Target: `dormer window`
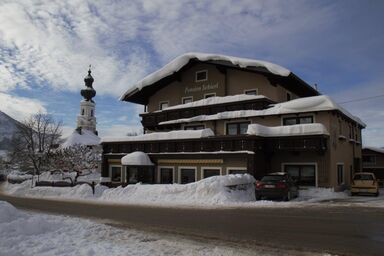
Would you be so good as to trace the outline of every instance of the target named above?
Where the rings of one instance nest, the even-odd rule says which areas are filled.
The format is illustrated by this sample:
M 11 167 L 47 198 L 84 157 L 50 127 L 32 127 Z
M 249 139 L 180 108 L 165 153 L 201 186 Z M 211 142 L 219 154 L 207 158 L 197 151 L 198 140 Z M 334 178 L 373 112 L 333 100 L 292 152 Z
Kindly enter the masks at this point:
M 216 93 L 207 93 L 209 94 L 204 94 L 204 98 L 206 99 L 209 98 L 217 96 L 216 95 Z
M 200 82 L 209 80 L 208 79 L 208 71 L 206 70 L 200 70 L 202 71 L 197 71 L 195 74 L 195 82 Z

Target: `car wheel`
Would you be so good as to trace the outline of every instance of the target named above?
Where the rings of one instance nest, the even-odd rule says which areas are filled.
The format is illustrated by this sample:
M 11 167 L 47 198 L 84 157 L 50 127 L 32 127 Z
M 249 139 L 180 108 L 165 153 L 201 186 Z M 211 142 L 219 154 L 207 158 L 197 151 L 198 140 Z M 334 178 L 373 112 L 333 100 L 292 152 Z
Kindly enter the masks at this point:
M 286 196 L 284 197 L 284 201 L 290 201 L 291 199 L 291 191 L 288 191 Z

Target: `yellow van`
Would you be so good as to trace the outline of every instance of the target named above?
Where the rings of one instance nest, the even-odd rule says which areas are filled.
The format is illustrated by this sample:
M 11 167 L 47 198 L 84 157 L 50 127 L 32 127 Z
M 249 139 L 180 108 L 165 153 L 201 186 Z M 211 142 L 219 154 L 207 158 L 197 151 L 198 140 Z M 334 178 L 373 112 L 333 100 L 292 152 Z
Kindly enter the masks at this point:
M 380 195 L 379 194 L 379 187 L 378 182 L 374 174 L 373 173 L 365 172 L 358 172 L 360 173 L 355 173 L 355 174 L 352 181 L 351 190 L 351 196 L 353 196 L 357 194 L 373 194 L 376 196 Z

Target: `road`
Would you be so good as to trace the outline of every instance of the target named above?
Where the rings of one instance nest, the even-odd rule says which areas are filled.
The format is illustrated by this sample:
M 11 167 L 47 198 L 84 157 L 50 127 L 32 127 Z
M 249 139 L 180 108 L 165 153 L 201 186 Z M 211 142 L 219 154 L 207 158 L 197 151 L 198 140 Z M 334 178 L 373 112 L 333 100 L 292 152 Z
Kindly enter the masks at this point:
M 230 242 L 243 243 L 248 246 L 265 246 L 275 248 L 315 252 L 326 252 L 341 255 L 384 255 L 384 209 L 376 208 L 350 207 L 309 207 L 287 208 L 227 208 L 205 209 L 137 206 L 132 205 L 100 204 L 93 202 L 70 201 L 16 197 L 0 194 L 0 200 L 7 201 L 20 208 L 31 210 L 101 219 L 105 222 L 112 223 L 125 227 L 131 227 L 172 232 L 189 236 L 197 236 L 201 238 L 224 240 Z

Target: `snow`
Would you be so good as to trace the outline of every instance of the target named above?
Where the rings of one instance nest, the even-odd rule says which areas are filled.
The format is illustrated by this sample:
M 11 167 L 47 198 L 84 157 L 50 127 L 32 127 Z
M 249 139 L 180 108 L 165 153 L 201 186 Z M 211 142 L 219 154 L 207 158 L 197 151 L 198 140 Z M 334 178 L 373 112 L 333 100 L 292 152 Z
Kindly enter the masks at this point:
M 147 154 L 143 152 L 139 151 L 135 151 L 135 152 L 130 153 L 123 157 L 121 160 L 122 165 L 127 165 L 146 166 L 150 166 L 154 165 L 151 161 Z
M 284 136 L 288 136 L 309 135 L 313 135 L 324 134 L 329 135 L 328 131 L 323 124 L 317 123 L 313 123 L 309 124 L 303 124 L 284 126 L 269 127 L 257 124 L 252 124 L 248 125 L 247 135 L 253 135 L 265 137 Z
M 198 122 L 214 120 L 229 119 L 262 116 L 276 115 L 301 113 L 310 112 L 326 111 L 333 110 L 338 110 L 365 128 L 365 123 L 361 121 L 358 117 L 354 116 L 347 111 L 336 103 L 328 96 L 321 95 L 317 96 L 301 98 L 296 99 L 286 102 L 275 104 L 271 107 L 267 109 L 261 110 L 248 110 L 232 111 L 222 112 L 217 114 L 211 115 L 202 115 L 190 118 L 180 119 L 161 122 L 160 125 L 183 123 Z
M 111 256 L 124 255 L 140 256 L 159 255 L 226 255 L 230 256 L 235 255 L 265 255 L 266 251 L 262 247 L 259 252 L 253 248 L 242 248 L 236 245 L 230 245 L 216 241 L 207 242 L 207 240 L 202 241 L 192 240 L 179 236 L 168 233 L 157 233 L 146 231 L 141 231 L 125 227 L 121 228 L 115 226 L 104 224 L 99 220 L 89 220 L 73 217 L 26 212 L 17 209 L 7 202 L 0 201 L 0 254 L 12 256 L 20 255 L 29 256 L 35 255 L 48 256 L 54 255 L 59 256 L 73 256 L 77 255 L 92 256 L 102 256 L 107 255 Z
M 144 141 L 155 140 L 153 141 L 161 140 L 165 140 L 188 139 L 201 138 L 205 137 L 214 136 L 214 134 L 212 130 L 208 128 L 207 129 L 197 130 L 179 130 L 167 132 L 157 132 L 140 135 L 135 136 L 115 137 L 106 137 L 102 138 L 101 143 L 109 142 L 132 141 Z
M 201 61 L 226 61 L 238 66 L 241 68 L 254 67 L 264 67 L 270 72 L 274 74 L 286 77 L 291 73 L 289 70 L 279 65 L 264 61 L 242 58 L 235 57 L 223 55 L 214 54 L 198 53 L 186 53 L 186 54 L 179 56 L 164 66 L 162 68 L 147 76 L 140 81 L 135 84 L 123 94 L 119 99 L 122 100 L 128 95 L 140 90 L 145 87 L 150 85 L 178 71 L 188 63 L 192 59 L 197 59 Z
M 34 175 L 27 174 L 23 172 L 17 171 L 13 170 L 15 171 L 11 171 L 7 176 L 7 179 L 13 181 L 13 182 L 17 182 L 19 183 L 28 180 L 32 179 L 32 176 Z
M 86 145 L 90 146 L 99 145 L 100 143 L 100 138 L 91 131 L 90 130 L 82 129 L 81 134 L 79 134 L 77 130 L 74 130 L 73 132 L 65 141 L 60 147 L 65 148 L 79 144 L 80 145 Z
M 367 147 L 362 148 L 365 149 L 366 149 L 374 151 L 379 153 L 383 153 L 384 155 L 384 148 L 375 147 L 371 147 L 367 146 Z
M 187 108 L 191 108 L 195 107 L 211 105 L 227 103 L 244 101 L 248 100 L 252 100 L 266 98 L 268 98 L 262 95 L 252 95 L 240 94 L 238 95 L 226 96 L 222 97 L 218 96 L 208 98 L 184 104 L 177 105 L 168 107 L 164 109 L 165 110 L 169 110 Z M 158 110 L 154 112 L 159 112 L 164 111 L 162 110 Z
M 179 153 L 186 154 L 255 154 L 255 152 L 251 151 L 244 150 L 236 151 L 225 151 L 222 150 L 218 151 L 209 151 L 191 152 L 169 152 L 151 153 L 148 154 L 152 154 L 156 154 L 154 155 L 163 154 L 171 154 L 169 155 L 176 154 L 181 154 Z

